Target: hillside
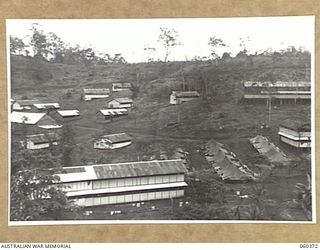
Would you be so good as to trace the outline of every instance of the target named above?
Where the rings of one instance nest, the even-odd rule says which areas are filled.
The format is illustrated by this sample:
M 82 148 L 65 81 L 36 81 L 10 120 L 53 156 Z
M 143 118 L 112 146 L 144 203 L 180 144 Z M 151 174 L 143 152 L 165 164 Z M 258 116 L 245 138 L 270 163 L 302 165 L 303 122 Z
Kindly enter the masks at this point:
M 245 138 L 259 132 L 259 124 L 268 122 L 268 110 L 266 105 L 241 105 L 242 88 L 241 83 L 246 80 L 306 80 L 306 65 L 310 64 L 309 57 L 286 57 L 276 60 L 271 57 L 262 57 L 234 58 L 221 61 L 217 64 L 210 62 L 171 62 L 165 63 L 159 62 L 135 64 L 122 64 L 90 67 L 50 63 L 20 56 L 13 56 L 11 61 L 12 69 L 12 97 L 16 99 L 25 98 L 29 99 L 40 98 L 55 100 L 61 103 L 62 108 L 69 109 L 76 108 L 80 110 L 82 118 L 76 125 L 82 127 L 81 129 L 92 128 L 86 137 L 90 140 L 93 132 L 98 135 L 106 131 L 136 133 L 173 137 L 183 137 L 191 139 L 228 139 L 234 136 Z M 105 101 L 101 100 L 87 102 L 81 101 L 81 92 L 83 87 L 110 87 L 113 82 L 131 82 L 139 87 L 134 102 L 135 108 L 125 120 L 117 120 L 107 125 L 100 124 L 96 117 L 96 111 L 106 106 Z M 272 117 L 272 128 L 276 134 L 279 121 L 285 118 L 307 118 L 309 113 L 307 105 L 282 105 L 281 108 L 274 106 Z M 198 90 L 203 97 L 181 105 L 169 105 L 169 96 L 172 90 L 180 89 Z M 85 134 L 81 134 L 81 140 L 85 138 Z
M 223 87 L 230 85 L 235 85 L 244 80 L 306 80 L 306 68 L 310 68 L 310 57 L 303 54 L 298 57 L 282 57 L 276 60 L 270 56 L 250 56 L 246 58 L 232 58 L 219 61 L 218 65 L 211 62 L 160 62 L 133 64 L 114 64 L 93 66 L 75 65 L 70 65 L 46 62 L 39 59 L 29 58 L 21 56 L 11 56 L 11 61 L 12 89 L 14 93 L 24 90 L 30 90 L 59 87 L 64 88 L 76 88 L 80 86 L 93 85 L 109 84 L 116 81 L 123 81 L 136 82 L 136 76 L 138 71 L 140 75 L 140 81 L 143 91 L 152 88 L 153 90 L 179 87 L 182 82 L 182 72 L 184 75 L 186 88 L 190 88 L 200 90 L 203 79 L 208 80 L 213 88 L 221 87 L 223 94 L 231 90 Z
M 58 101 L 64 109 L 80 109 L 81 119 L 69 124 L 74 131 L 76 144 L 72 153 L 72 165 L 92 163 L 103 163 L 140 160 L 146 158 L 159 158 L 159 151 L 166 151 L 169 158 L 173 157 L 175 149 L 179 147 L 188 152 L 195 173 L 208 169 L 209 167 L 202 154 L 202 149 L 205 142 L 214 139 L 224 144 L 238 155 L 240 159 L 256 172 L 261 171 L 256 164 L 267 164 L 249 144 L 248 139 L 260 134 L 267 136 L 277 145 L 279 145 L 277 132 L 279 123 L 285 118 L 306 119 L 310 116 L 310 105 L 272 105 L 272 122 L 269 129 L 261 129 L 261 123 L 268 123 L 268 108 L 266 104 L 242 104 L 242 82 L 249 80 L 262 80 L 303 81 L 309 80 L 310 57 L 303 55 L 297 56 L 284 56 L 280 58 L 274 58 L 270 56 L 251 56 L 244 58 L 232 58 L 216 62 L 160 62 L 133 64 L 116 64 L 93 66 L 66 65 L 46 62 L 19 56 L 12 56 L 11 63 L 12 98 L 17 99 L 47 98 Z M 104 87 L 111 88 L 112 82 L 130 82 L 135 85 L 134 100 L 134 108 L 127 117 L 105 123 L 97 118 L 96 112 L 107 105 L 105 99 L 87 102 L 81 100 L 81 92 L 83 87 Z M 283 182 L 286 170 L 282 169 L 275 171 L 276 175 L 269 178 L 265 184 L 269 193 L 267 198 L 276 200 L 277 207 L 270 211 L 268 217 L 279 220 L 279 204 L 285 200 L 294 197 L 295 182 L 305 182 L 308 169 L 303 161 L 293 173 L 293 177 Z M 126 132 L 134 138 L 131 146 L 110 152 L 101 151 L 93 149 L 93 140 L 102 134 Z M 183 90 L 197 90 L 202 97 L 180 105 L 169 105 L 169 96 L 172 90 Z M 281 145 L 281 149 L 296 160 L 295 152 Z M 251 184 L 242 188 L 250 190 Z M 280 189 L 284 191 L 279 194 Z

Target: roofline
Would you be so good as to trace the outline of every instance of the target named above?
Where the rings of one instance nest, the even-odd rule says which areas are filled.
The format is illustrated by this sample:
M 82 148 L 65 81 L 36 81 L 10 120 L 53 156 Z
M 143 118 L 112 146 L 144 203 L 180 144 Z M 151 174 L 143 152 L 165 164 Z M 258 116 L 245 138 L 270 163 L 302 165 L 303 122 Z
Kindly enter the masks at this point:
M 179 159 L 172 159 L 168 160 L 161 160 L 145 161 L 130 162 L 118 163 L 114 163 L 98 164 L 83 165 L 71 166 L 63 167 L 62 169 L 68 168 L 85 167 L 95 166 L 108 165 L 123 164 L 127 164 L 142 163 L 159 162 L 166 162 L 181 161 L 183 164 L 183 160 Z
M 96 175 L 95 173 L 96 177 L 89 176 L 86 178 L 83 177 L 78 179 L 68 180 L 61 180 L 61 176 L 71 175 L 75 173 L 60 173 L 54 174 L 59 177 L 60 177 L 60 183 L 71 183 L 75 182 L 92 181 L 102 180 L 117 179 L 133 178 L 151 176 L 160 176 L 169 175 L 182 174 L 186 174 L 187 172 L 185 165 L 181 159 L 173 159 L 171 160 L 158 160 L 152 161 L 132 162 L 119 163 L 103 164 L 97 164 L 82 166 L 78 166 L 66 167 L 62 168 L 62 170 L 66 169 L 81 168 L 85 168 L 86 170 L 86 167 L 91 168 L 94 172 L 94 167 L 122 164 L 124 165 L 127 164 L 137 163 L 141 163 L 146 162 L 144 163 L 159 162 L 177 162 L 177 161 L 182 163 L 184 167 L 184 170 L 176 170 L 175 172 L 169 173 L 159 173 L 145 174 L 141 175 L 141 174 L 133 176 L 123 176 L 98 178 L 97 173 Z
M 119 110 L 124 111 L 129 111 L 125 108 L 109 108 L 107 109 L 101 109 L 98 111 L 111 111 L 109 110 L 116 111 L 121 111 Z
M 111 143 L 117 143 L 129 141 L 133 141 L 132 140 L 131 136 L 127 135 L 129 134 L 123 133 L 117 133 L 119 134 L 115 134 L 103 135 L 96 139 L 99 140 L 104 139 Z M 119 135 L 125 135 L 131 138 L 128 138 L 124 140 L 123 139 L 119 140 L 112 140 L 108 138 L 105 137 L 110 136 L 116 136 Z
M 186 174 L 186 172 L 184 172 L 180 171 L 182 172 L 169 173 L 155 174 L 143 175 L 131 176 L 119 177 L 105 178 L 87 179 L 81 180 L 65 181 L 61 181 L 60 179 L 59 183 L 70 183 L 79 182 L 92 181 L 109 180 L 123 179 L 132 178 L 144 177 L 155 176 L 164 176 L 171 175 L 182 174 Z M 62 173 L 58 174 L 54 174 L 58 176 L 64 174 L 74 174 L 72 173 Z
M 116 135 L 126 134 L 124 131 L 123 133 L 119 133 L 113 134 L 104 135 L 101 137 L 105 136 L 109 136 Z
M 305 123 L 307 124 L 300 124 L 297 126 L 294 125 L 280 124 L 279 127 L 283 127 L 289 129 L 290 129 L 297 132 L 309 132 L 311 131 L 311 124 L 309 123 Z M 306 129 L 305 126 L 308 128 L 310 128 L 310 129 Z
M 30 135 L 26 135 L 26 137 L 31 136 L 37 136 L 48 135 L 52 134 L 57 135 L 57 133 L 53 132 L 48 132 L 48 133 L 34 134 Z
M 112 144 L 121 143 L 128 142 L 132 142 L 132 139 L 120 140 L 112 140 L 105 138 L 105 140 Z
M 60 103 L 56 102 L 45 102 L 41 103 L 35 103 L 32 105 L 51 105 L 56 104 L 60 105 Z
M 44 113 L 40 112 L 42 113 L 34 112 L 32 112 L 18 111 L 15 110 L 11 112 L 10 115 L 9 119 L 10 121 L 11 122 L 19 124 L 32 125 L 37 125 L 41 119 L 42 119 L 46 116 L 50 116 L 48 114 L 43 112 Z M 20 121 L 22 122 L 18 121 L 12 121 L 11 117 L 13 113 L 26 114 L 36 114 L 40 116 L 41 113 L 41 117 L 34 122 L 35 123 L 31 123 Z M 23 116 L 29 117 L 26 115 L 22 115 L 21 119 L 22 118 L 25 117 Z

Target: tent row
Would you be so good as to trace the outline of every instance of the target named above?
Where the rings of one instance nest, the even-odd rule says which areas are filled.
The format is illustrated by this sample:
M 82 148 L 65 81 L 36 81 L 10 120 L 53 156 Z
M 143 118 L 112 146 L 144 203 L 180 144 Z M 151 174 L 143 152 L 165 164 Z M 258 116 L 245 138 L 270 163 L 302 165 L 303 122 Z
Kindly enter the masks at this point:
M 223 181 L 248 181 L 255 180 L 255 173 L 251 170 L 244 164 L 240 161 L 234 153 L 229 150 L 222 144 L 211 140 L 206 144 L 206 148 L 205 155 L 206 159 L 210 164 L 214 170 L 220 177 Z
M 267 159 L 272 163 L 276 163 L 285 164 L 291 161 L 275 144 L 271 142 L 265 137 L 261 135 L 257 135 L 256 137 L 252 138 L 249 140 L 250 142 L 253 146 L 260 154 L 261 155 Z

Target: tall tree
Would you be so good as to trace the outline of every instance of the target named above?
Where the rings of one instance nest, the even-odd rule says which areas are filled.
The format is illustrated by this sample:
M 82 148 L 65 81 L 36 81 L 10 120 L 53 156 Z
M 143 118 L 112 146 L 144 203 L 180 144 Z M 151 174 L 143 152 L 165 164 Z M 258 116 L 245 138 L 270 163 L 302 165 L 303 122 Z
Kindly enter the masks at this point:
M 44 33 L 44 32 L 41 27 L 38 23 L 33 23 L 31 27 L 31 30 L 32 32 L 30 44 L 33 49 L 34 58 L 35 57 L 41 57 L 45 59 L 47 59 L 48 55 L 50 52 L 50 50 L 48 48 L 47 36 Z
M 117 53 L 114 55 L 113 62 L 114 63 L 124 63 L 122 64 L 126 63 L 126 61 L 122 55 L 121 53 Z
M 64 61 L 64 57 L 66 49 L 64 42 L 62 41 L 60 37 L 58 37 L 55 33 L 51 32 L 49 32 L 47 38 L 48 50 L 52 56 L 53 57 L 52 60 L 54 62 L 63 63 Z
M 158 40 L 159 43 L 160 41 L 163 45 L 165 49 L 165 56 L 164 61 L 167 62 L 168 57 L 171 52 L 171 50 L 174 46 L 178 46 L 183 44 L 182 43 L 178 41 L 179 36 L 177 31 L 176 30 L 163 27 L 161 27 L 160 30 L 160 34 Z
M 250 43 L 250 38 L 248 37 L 242 38 L 244 37 L 241 37 L 239 38 L 240 42 L 239 47 L 240 45 L 240 50 L 236 56 L 237 57 L 246 57 L 248 55 L 247 44 L 249 41 Z
M 218 56 L 216 49 L 217 51 L 217 48 L 221 47 L 225 47 L 226 45 L 223 40 L 214 36 L 212 37 L 210 37 L 209 40 L 208 45 L 210 46 L 210 50 L 212 61 L 213 59 L 216 63 L 217 65 L 217 61 L 219 58 L 219 54 Z
M 154 60 L 154 54 L 156 50 L 154 47 L 151 47 L 147 45 L 144 46 L 144 51 L 146 52 L 147 56 L 147 61 L 149 62 L 153 62 Z
M 86 65 L 91 65 L 94 61 L 96 57 L 96 53 L 95 52 L 92 48 L 88 48 L 84 50 L 85 55 L 85 59 Z
M 20 55 L 25 48 L 26 46 L 22 39 L 21 39 L 14 37 L 10 36 L 10 53 L 14 54 L 18 54 Z
M 222 56 L 222 59 L 230 59 L 231 57 L 230 53 L 226 52 L 224 52 Z

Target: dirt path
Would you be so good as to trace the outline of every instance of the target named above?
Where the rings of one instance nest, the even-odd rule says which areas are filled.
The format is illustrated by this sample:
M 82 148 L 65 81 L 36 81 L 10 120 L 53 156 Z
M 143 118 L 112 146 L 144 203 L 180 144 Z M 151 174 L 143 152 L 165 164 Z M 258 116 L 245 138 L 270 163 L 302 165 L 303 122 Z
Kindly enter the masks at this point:
M 154 141 L 174 141 L 193 142 L 200 142 L 204 140 L 200 138 L 186 137 L 182 138 L 180 137 L 170 136 L 158 134 L 150 133 L 151 132 L 148 133 L 144 132 L 140 129 L 129 128 L 125 128 L 127 133 L 128 133 L 134 137 L 136 141 L 137 140 L 140 141 L 145 141 L 146 139 Z M 76 125 L 73 126 L 79 128 L 89 130 L 97 132 L 101 131 L 101 129 L 91 127 Z

